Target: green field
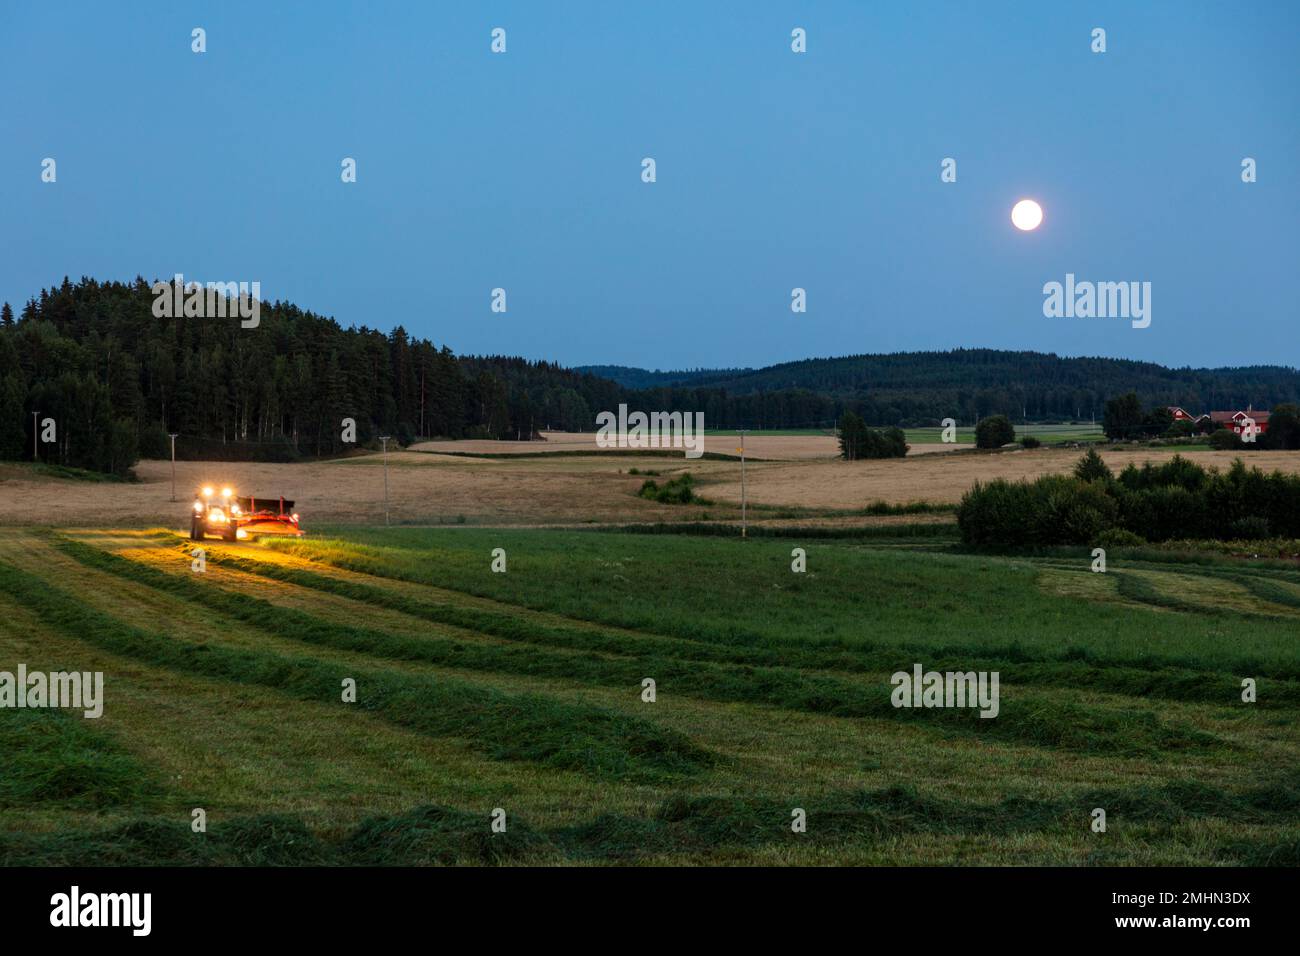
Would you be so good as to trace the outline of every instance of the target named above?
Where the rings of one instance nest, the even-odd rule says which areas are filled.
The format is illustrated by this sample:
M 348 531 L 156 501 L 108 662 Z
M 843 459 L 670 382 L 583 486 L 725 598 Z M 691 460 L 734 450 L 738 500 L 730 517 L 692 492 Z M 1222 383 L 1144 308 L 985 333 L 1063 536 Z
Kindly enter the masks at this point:
M 0 711 L 0 864 L 416 864 L 435 863 L 1300 864 L 1300 571 L 1294 564 L 1114 554 L 1107 574 L 1092 574 L 1086 551 L 1023 558 L 970 555 L 933 527 L 843 538 L 735 538 L 605 531 L 373 528 L 277 547 L 206 545 L 207 573 L 191 573 L 188 542 L 168 532 L 0 530 L 0 669 L 104 671 L 105 716 L 89 721 L 62 711 Z M 927 670 L 998 671 L 1002 684 L 999 716 L 983 720 L 971 709 L 894 709 L 889 676 L 919 663 Z M 807 548 L 807 573 L 791 573 L 791 548 Z M 1241 702 L 1244 677 L 1258 681 L 1258 703 Z M 1106 809 L 1107 832 L 1091 832 L 1090 813 Z M 206 810 L 208 832 L 191 832 L 193 809 Z M 494 548 L 506 550 L 507 572 L 490 571 Z M 791 832 L 793 809 L 806 810 L 807 832 Z M 507 832 L 491 832 L 493 809 L 506 811 Z M 343 679 L 356 680 L 356 703 L 341 701 Z M 656 681 L 656 702 L 642 701 L 642 679 Z
M 1030 435 L 1047 444 L 1062 442 L 1080 442 L 1103 441 L 1105 436 L 1099 425 L 1087 424 L 1015 424 L 1016 437 Z M 939 428 L 910 428 L 905 430 L 908 444 L 935 444 L 941 441 L 943 429 Z M 975 428 L 971 427 L 957 427 L 956 438 L 958 443 L 975 443 Z

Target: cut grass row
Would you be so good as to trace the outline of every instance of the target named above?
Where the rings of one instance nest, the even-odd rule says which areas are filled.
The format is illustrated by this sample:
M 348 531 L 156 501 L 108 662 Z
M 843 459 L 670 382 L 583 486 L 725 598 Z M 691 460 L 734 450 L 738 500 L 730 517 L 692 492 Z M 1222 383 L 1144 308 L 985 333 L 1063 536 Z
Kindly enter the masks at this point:
M 538 622 L 518 614 L 419 599 L 380 586 L 271 561 L 259 560 L 212 548 L 207 557 L 211 563 L 403 613 L 413 617 L 526 643 L 606 654 L 635 655 L 642 675 L 673 679 L 673 687 L 716 699 L 757 701 L 845 716 L 884 715 L 879 711 L 844 705 L 846 689 L 824 681 L 817 688 L 805 682 L 801 692 L 786 688 L 784 693 L 753 676 L 757 667 L 880 675 L 911 667 L 907 648 L 863 644 L 850 649 L 805 644 L 737 646 Z M 1230 674 L 1165 667 L 1100 667 L 1097 660 L 1037 661 L 1023 656 L 992 656 L 986 648 L 947 649 L 927 657 L 927 668 L 943 671 L 995 670 L 1018 685 L 1079 688 L 1131 696 L 1227 704 L 1239 699 L 1240 678 Z M 756 686 L 737 697 L 735 689 L 719 694 L 716 683 L 706 681 L 708 663 L 744 666 L 743 680 Z M 1277 680 L 1263 707 L 1300 706 L 1300 683 Z M 580 679 L 581 664 L 557 662 L 565 673 Z M 632 668 L 623 675 L 623 683 L 639 681 Z M 849 702 L 861 696 L 860 688 L 848 688 Z M 471 666 L 463 655 L 456 660 L 463 666 Z
M 140 804 L 156 795 L 158 784 L 151 770 L 128 753 L 119 743 L 79 716 L 52 709 L 8 710 L 0 722 L 0 758 L 5 765 L 0 777 L 0 808 L 15 808 L 39 801 L 47 805 L 95 808 Z
M 1157 755 L 1180 749 L 1211 746 L 1217 741 L 1207 733 L 1166 725 L 1153 712 L 1120 707 L 1082 707 L 1065 700 L 1020 691 L 1004 695 L 998 719 L 982 719 L 974 709 L 896 709 L 890 701 L 890 687 L 882 677 L 874 686 L 850 683 L 824 674 L 811 674 L 785 667 L 755 667 L 680 660 L 670 656 L 553 655 L 534 646 L 474 644 L 426 635 L 417 637 L 370 628 L 341 625 L 249 595 L 233 592 L 191 575 L 170 573 L 66 539 L 58 547 L 84 564 L 209 607 L 247 625 L 313 644 L 377 656 L 480 671 L 558 678 L 589 686 L 624 687 L 633 694 L 644 677 L 654 677 L 661 693 L 679 693 L 709 701 L 763 704 L 829 716 L 907 720 L 942 726 L 946 731 L 1067 749 Z
M 272 542 L 269 548 L 350 571 L 443 589 L 572 618 L 721 645 L 854 649 L 886 646 L 916 653 L 1042 661 L 1078 660 L 1145 669 L 1164 667 L 1300 679 L 1295 652 L 1295 621 L 1261 617 L 1231 641 L 1223 640 L 1224 621 L 1198 614 L 1134 613 L 1135 607 L 1069 599 L 1042 591 L 1037 584 L 1042 565 L 1033 558 L 923 552 L 851 542 L 806 543 L 807 574 L 790 573 L 792 542 L 743 541 L 677 536 L 644 539 L 607 532 L 555 532 L 393 529 L 389 532 L 356 531 L 345 541 Z M 498 546 L 509 552 L 509 573 L 489 574 L 490 551 Z
M 564 703 L 542 695 L 507 694 L 465 682 L 442 678 L 423 680 L 381 669 L 343 668 L 306 657 L 240 650 L 205 644 L 186 644 L 127 624 L 79 602 L 75 596 L 34 575 L 0 561 L 0 588 L 55 628 L 108 651 L 172 670 L 265 687 L 302 699 L 356 707 L 397 724 L 431 736 L 452 736 L 476 741 L 491 759 L 532 762 L 607 778 L 658 779 L 668 775 L 699 772 L 713 757 L 678 734 L 607 709 Z M 343 678 L 357 681 L 356 703 L 342 704 Z
M 262 815 L 233 819 L 197 836 L 181 823 L 145 819 L 107 830 L 86 830 L 37 835 L 0 834 L 0 865 L 139 865 L 394 865 L 532 863 L 603 861 L 716 854 L 776 845 L 835 848 L 884 843 L 912 833 L 992 839 L 1085 828 L 1091 807 L 1106 807 L 1110 839 L 1123 839 L 1127 831 L 1163 830 L 1197 821 L 1225 820 L 1278 834 L 1278 839 L 1241 840 L 1216 849 L 1214 862 L 1272 865 L 1300 864 L 1300 845 L 1292 828 L 1300 803 L 1294 778 L 1233 793 L 1189 780 L 1123 790 L 1093 788 L 1049 799 L 1008 798 L 985 806 L 921 794 L 907 786 L 841 792 L 803 803 L 808 823 L 806 833 L 791 832 L 791 803 L 762 798 L 672 797 L 642 817 L 605 813 L 565 826 L 538 828 L 518 816 L 509 819 L 505 833 L 491 833 L 486 815 L 438 806 L 420 806 L 406 813 L 368 818 L 337 840 L 325 840 L 291 815 Z
M 919 640 L 881 640 L 874 635 L 891 630 L 880 625 L 859 594 L 854 611 L 871 623 L 870 636 L 836 640 L 804 628 L 780 634 L 758 622 L 753 630 L 740 629 L 705 612 L 684 637 L 676 637 L 657 644 L 664 652 L 687 659 L 723 661 L 758 666 L 775 665 L 845 672 L 892 671 L 909 664 L 920 652 L 939 669 L 1007 669 L 1018 682 L 1062 686 L 1084 685 L 1117 693 L 1164 696 L 1185 700 L 1221 701 L 1239 681 L 1233 674 L 1270 675 L 1289 682 L 1300 680 L 1300 666 L 1266 663 L 1240 651 L 1236 660 L 1205 662 L 1189 655 L 1133 654 L 1117 661 L 1088 642 L 1062 642 L 1054 647 L 1015 641 L 971 641 L 964 635 L 941 641 L 934 632 Z M 603 636 L 586 629 L 571 634 L 561 627 L 538 626 L 513 615 L 408 599 L 387 590 L 286 565 L 250 560 L 214 550 L 214 560 L 248 570 L 438 621 L 514 639 L 615 651 L 626 648 L 625 635 Z M 441 586 L 464 584 L 463 579 L 431 573 L 428 565 L 435 561 L 440 569 L 448 564 L 445 551 L 426 561 L 393 550 L 328 542 L 277 548 L 314 563 L 378 579 L 393 579 L 418 585 Z M 1101 629 L 1122 618 L 1132 630 L 1132 612 L 1096 609 Z M 537 609 L 566 613 L 574 609 L 566 602 L 541 600 L 524 602 Z M 1151 619 L 1145 614 L 1138 624 L 1153 629 L 1176 629 L 1187 625 Z M 970 631 L 980 631 L 989 624 L 983 614 L 972 614 L 966 618 Z M 1021 591 L 1017 596 L 1021 605 L 1054 601 Z M 638 620 L 622 612 L 608 616 L 598 613 L 592 616 L 626 622 Z M 1300 688 L 1289 688 L 1284 699 L 1300 703 Z M 497 597 L 494 591 L 476 586 L 466 593 Z M 935 632 L 941 632 L 943 610 L 934 608 Z M 1064 606 L 1074 616 L 1076 605 L 1058 600 L 1054 611 Z M 881 600 L 892 600 L 897 592 L 875 592 Z M 765 596 L 756 602 L 770 609 L 774 598 Z M 672 627 L 671 614 L 657 626 Z M 1050 614 L 1043 617 L 1050 627 L 1057 623 Z M 891 557 L 880 552 L 875 561 Z

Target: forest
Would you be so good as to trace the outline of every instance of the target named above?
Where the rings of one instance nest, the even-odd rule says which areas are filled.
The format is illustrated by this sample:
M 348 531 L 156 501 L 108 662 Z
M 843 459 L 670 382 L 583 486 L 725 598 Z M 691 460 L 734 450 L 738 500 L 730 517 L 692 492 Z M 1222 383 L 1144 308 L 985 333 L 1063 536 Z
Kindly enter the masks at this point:
M 0 313 L 0 459 L 25 459 L 35 452 L 42 461 L 123 475 L 137 459 L 167 457 L 174 433 L 178 458 L 281 460 L 346 453 L 343 420 L 355 421 L 356 445 L 371 447 L 384 434 L 404 444 L 426 437 L 528 440 L 547 430 L 591 431 L 598 413 L 624 404 L 646 411 L 703 412 L 708 429 L 832 428 L 849 411 L 872 427 L 933 425 L 948 416 L 965 425 L 997 413 L 1018 422 L 1100 418 L 1108 396 L 1133 391 L 1144 404 L 1179 404 L 1192 412 L 1300 401 L 1300 372 L 1282 367 L 1177 371 L 1149 363 L 989 350 L 906 353 L 803 360 L 763 369 L 653 373 L 613 366 L 597 367 L 608 375 L 510 356 L 458 356 L 380 315 L 375 326 L 343 327 L 333 319 L 285 302 L 262 303 L 257 328 L 242 328 L 239 319 L 155 316 L 152 283 L 139 276 L 130 283 L 67 279 L 29 299 L 17 314 L 7 302 Z
M 426 340 L 411 337 L 400 324 L 388 332 L 366 327 L 344 329 L 334 320 L 283 302 L 262 303 L 257 328 L 242 328 L 238 319 L 155 317 L 151 283 L 140 277 L 130 284 L 65 279 L 59 287 L 40 291 L 16 316 L 7 302 L 0 314 L 0 459 L 31 458 L 34 426 L 41 431 L 36 453 L 47 462 L 122 474 L 139 458 L 170 455 L 169 433 L 176 433 L 178 458 L 282 460 L 344 453 L 343 420 L 354 419 L 357 445 L 371 445 L 379 435 L 390 435 L 404 444 L 422 436 L 526 438 L 545 428 L 590 429 L 595 415 L 592 403 L 614 403 L 625 391 L 613 383 L 546 363 L 503 357 L 463 358 Z M 52 436 L 45 434 L 45 420 L 53 420 Z

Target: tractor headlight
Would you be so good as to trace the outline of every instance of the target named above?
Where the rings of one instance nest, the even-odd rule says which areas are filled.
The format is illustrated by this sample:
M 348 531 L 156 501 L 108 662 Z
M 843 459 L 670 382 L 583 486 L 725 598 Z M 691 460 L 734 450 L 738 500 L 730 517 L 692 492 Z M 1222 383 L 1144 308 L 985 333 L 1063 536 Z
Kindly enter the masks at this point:
M 236 532 L 237 539 L 248 539 L 248 534 L 246 530 L 242 528 L 238 528 Z
M 229 499 L 232 495 L 232 490 L 228 487 L 222 489 L 222 497 Z
M 193 506 L 196 513 L 202 513 L 203 509 L 203 505 L 200 501 L 195 501 Z
M 213 493 L 213 489 L 210 487 L 204 487 L 202 490 L 203 497 L 208 498 L 212 497 Z
M 214 507 L 209 511 L 208 520 L 213 523 L 225 523 L 227 519 L 225 513 L 219 508 Z

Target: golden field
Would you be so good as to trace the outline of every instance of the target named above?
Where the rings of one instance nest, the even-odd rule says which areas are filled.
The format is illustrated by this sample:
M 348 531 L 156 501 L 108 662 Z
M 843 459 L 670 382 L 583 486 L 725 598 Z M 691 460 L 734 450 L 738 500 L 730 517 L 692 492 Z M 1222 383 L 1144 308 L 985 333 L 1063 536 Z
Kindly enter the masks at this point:
M 551 435 L 547 442 L 425 442 L 388 455 L 390 513 L 393 524 L 571 525 L 692 520 L 732 520 L 739 516 L 741 466 L 737 460 L 687 459 L 680 452 L 643 454 L 597 449 L 592 435 Z M 125 526 L 184 525 L 191 495 L 202 483 L 229 484 L 240 493 L 291 498 L 309 530 L 313 523 L 382 523 L 384 519 L 383 459 L 378 454 L 292 464 L 176 462 L 176 502 L 171 501 L 171 464 L 148 459 L 136 465 L 137 482 L 92 482 L 55 478 L 21 464 L 0 465 L 0 525 Z M 750 436 L 746 442 L 746 482 L 751 521 L 833 520 L 874 503 L 955 503 L 976 480 L 1017 479 L 1070 471 L 1080 454 L 1076 448 L 976 453 L 963 446 L 921 445 L 903 459 L 850 462 L 835 459 L 835 440 L 828 436 Z M 660 482 L 686 470 L 694 474 L 707 505 L 664 505 L 636 497 L 645 475 L 630 472 L 657 471 Z M 1175 452 L 1135 446 L 1102 453 L 1113 470 L 1134 463 L 1167 461 Z M 1300 452 L 1253 452 L 1246 461 L 1264 469 L 1300 472 Z M 1183 452 L 1203 464 L 1227 468 L 1234 452 Z M 734 454 L 734 436 L 707 436 L 707 451 Z

